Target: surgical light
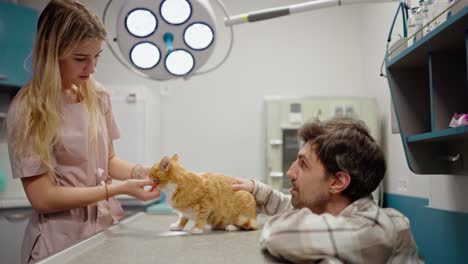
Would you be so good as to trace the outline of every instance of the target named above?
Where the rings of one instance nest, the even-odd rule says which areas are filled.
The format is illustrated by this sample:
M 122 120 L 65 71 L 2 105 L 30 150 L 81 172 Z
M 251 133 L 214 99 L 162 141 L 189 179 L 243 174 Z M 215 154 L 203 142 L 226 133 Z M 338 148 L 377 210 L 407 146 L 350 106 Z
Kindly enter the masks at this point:
M 254 22 L 327 7 L 364 3 L 403 2 L 408 0 L 315 0 L 286 6 L 276 7 L 238 15 L 230 16 L 221 0 L 216 0 L 224 14 L 225 26 L 229 27 L 231 35 L 229 48 L 221 62 L 209 70 L 199 71 L 202 66 L 206 63 L 214 51 L 217 37 L 215 17 L 210 0 L 134 0 L 125 2 L 120 9 L 117 21 L 117 37 L 114 39 L 118 44 L 122 56 L 117 55 L 109 43 L 110 50 L 120 62 L 139 75 L 156 80 L 166 80 L 194 75 L 209 72 L 217 68 L 225 62 L 231 51 L 234 36 L 232 27 L 237 24 Z M 109 0 L 104 10 L 103 18 L 104 24 L 107 10 L 112 1 Z
M 216 30 L 215 17 L 208 0 L 134 0 L 125 2 L 121 8 L 117 20 L 117 35 L 116 40 L 124 61 L 134 71 L 146 77 L 158 80 L 166 80 L 191 75 L 204 65 L 213 52 L 216 41 Z

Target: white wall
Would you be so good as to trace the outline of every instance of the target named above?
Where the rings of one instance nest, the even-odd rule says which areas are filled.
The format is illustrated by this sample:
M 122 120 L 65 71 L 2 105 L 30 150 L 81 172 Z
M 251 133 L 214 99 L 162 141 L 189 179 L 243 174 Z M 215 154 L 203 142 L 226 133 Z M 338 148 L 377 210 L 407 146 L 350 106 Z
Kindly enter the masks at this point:
M 264 122 L 265 118 L 263 98 L 268 95 L 301 96 L 358 95 L 362 93 L 364 87 L 361 72 L 361 51 L 358 44 L 358 37 L 354 33 L 359 20 L 352 13 L 353 7 L 341 10 L 330 10 L 315 16 L 302 15 L 248 25 L 241 25 L 236 28 L 236 42 L 231 56 L 224 66 L 211 74 L 199 77 L 182 84 L 173 91 L 173 96 L 162 98 L 163 149 L 165 153 L 179 152 L 183 163 L 189 168 L 201 171 L 214 171 L 251 178 L 264 179 L 265 153 L 265 133 Z M 227 5 L 232 12 L 240 12 L 245 9 L 249 10 L 247 2 L 227 1 Z M 344 25 L 339 18 L 346 18 L 349 22 Z
M 365 57 L 363 57 L 364 63 L 363 69 L 367 92 L 371 95 L 376 97 L 381 110 L 384 146 L 388 164 L 388 171 L 385 181 L 385 188 L 387 192 L 423 197 L 427 197 L 428 193 L 428 176 L 421 176 L 413 174 L 409 169 L 406 161 L 400 134 L 392 134 L 390 113 L 391 107 L 391 99 L 387 79 L 380 76 L 380 68 L 385 52 L 385 47 L 389 31 L 393 17 L 397 8 L 397 4 L 393 3 L 386 4 L 370 4 L 363 6 L 362 12 L 366 14 L 364 17 L 361 31 L 362 35 L 362 46 Z M 401 18 L 400 16 L 395 27 L 394 34 L 402 34 Z M 398 39 L 398 36 L 392 36 L 392 42 Z
M 357 7 L 345 7 L 326 10 L 313 14 L 301 14 L 280 19 L 245 25 L 240 25 L 235 28 L 235 46 L 228 60 L 221 68 L 207 75 L 196 76 L 187 81 L 180 80 L 163 82 L 145 81 L 146 85 L 154 89 L 155 94 L 160 95 L 161 89 L 165 95 L 161 95 L 161 154 L 171 155 L 179 152 L 182 164 L 193 171 L 211 171 L 263 180 L 265 161 L 264 97 L 270 95 L 301 96 L 331 96 L 335 95 L 352 96 L 363 96 L 362 52 L 359 35 L 355 34 L 360 23 Z M 119 65 L 109 52 L 105 52 L 96 75 L 97 80 L 110 86 L 116 83 L 130 85 L 139 85 L 142 80 Z M 232 14 L 269 7 L 276 3 L 269 1 L 230 1 L 224 2 Z M 220 50 L 216 51 L 214 62 L 224 54 L 226 43 L 226 29 L 221 32 Z M 86 1 L 97 13 L 101 14 L 105 2 Z M 114 16 L 117 9 L 111 6 L 108 18 Z M 285 1 L 280 4 L 292 3 L 295 1 Z M 158 161 L 160 157 L 155 155 L 154 162 Z

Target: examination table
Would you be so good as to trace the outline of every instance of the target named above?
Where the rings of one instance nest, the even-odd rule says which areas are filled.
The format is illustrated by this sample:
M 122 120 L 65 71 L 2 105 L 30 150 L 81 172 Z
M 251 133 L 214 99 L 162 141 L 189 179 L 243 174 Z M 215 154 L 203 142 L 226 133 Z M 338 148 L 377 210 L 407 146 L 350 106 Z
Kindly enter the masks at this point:
M 178 216 L 174 214 L 151 214 L 140 212 L 122 221 L 118 224 L 83 241 L 71 247 L 57 253 L 39 262 L 43 264 L 50 263 L 71 263 L 82 264 L 97 263 L 101 264 L 136 263 L 220 263 L 224 264 L 231 263 L 276 263 L 269 255 L 262 253 L 259 242 L 261 229 L 253 231 L 230 231 L 219 230 L 207 231 L 200 235 L 192 235 L 188 232 L 194 223 L 190 222 L 183 231 L 169 231 L 169 225 L 177 220 Z M 258 219 L 262 227 L 267 217 L 259 214 Z

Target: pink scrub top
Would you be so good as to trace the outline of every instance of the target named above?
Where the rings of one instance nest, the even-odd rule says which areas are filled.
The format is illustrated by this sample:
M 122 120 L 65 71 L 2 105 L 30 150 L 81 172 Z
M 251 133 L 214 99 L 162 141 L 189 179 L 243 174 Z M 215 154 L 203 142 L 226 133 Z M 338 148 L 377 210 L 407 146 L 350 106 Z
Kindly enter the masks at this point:
M 54 167 L 58 175 L 58 185 L 66 187 L 90 187 L 100 185 L 102 180 L 111 185 L 112 179 L 108 176 L 109 142 L 119 137 L 119 131 L 114 118 L 111 106 L 109 92 L 98 90 L 100 117 L 98 122 L 97 155 L 88 133 L 89 121 L 87 112 L 84 103 L 69 104 L 63 103 L 61 115 L 62 116 L 61 141 L 50 149 Z M 102 230 L 116 222 L 124 216 L 124 211 L 117 200 L 110 198 L 108 202 L 104 200 L 88 206 L 51 213 L 42 213 L 34 211 L 25 232 L 22 248 L 22 256 L 21 263 L 29 263 L 37 261 L 74 244 Z M 33 154 L 32 149 L 28 150 L 27 155 L 19 158 L 9 139 L 9 154 L 14 178 L 20 178 L 40 175 L 48 172 L 48 168 Z M 14 121 L 15 111 L 19 103 L 16 99 L 9 110 L 7 125 Z M 9 138 L 12 136 L 8 128 Z

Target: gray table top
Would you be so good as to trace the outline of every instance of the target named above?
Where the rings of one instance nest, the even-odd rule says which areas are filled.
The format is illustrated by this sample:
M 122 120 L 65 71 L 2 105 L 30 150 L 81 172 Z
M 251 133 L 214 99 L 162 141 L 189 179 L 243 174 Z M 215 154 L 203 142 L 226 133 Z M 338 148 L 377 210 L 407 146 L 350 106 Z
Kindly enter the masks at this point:
M 254 231 L 206 231 L 201 235 L 192 235 L 188 232 L 193 224 L 189 223 L 183 231 L 177 232 L 169 231 L 169 225 L 177 220 L 177 215 L 150 214 L 141 212 L 94 236 L 39 262 L 43 264 L 50 263 L 76 263 L 82 264 L 93 263 L 108 264 L 126 263 L 223 263 L 274 263 L 275 261 L 261 252 L 259 241 L 261 229 Z M 261 224 L 265 222 L 266 216 L 259 215 L 258 219 Z

